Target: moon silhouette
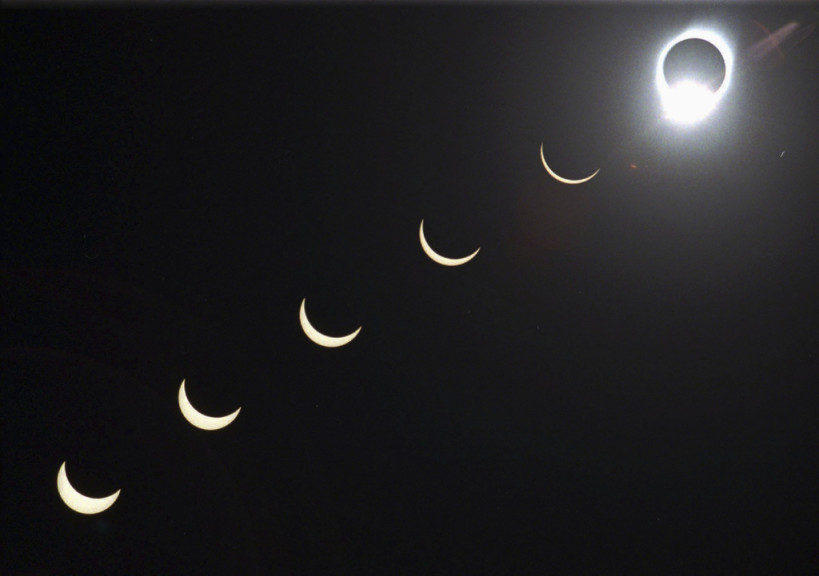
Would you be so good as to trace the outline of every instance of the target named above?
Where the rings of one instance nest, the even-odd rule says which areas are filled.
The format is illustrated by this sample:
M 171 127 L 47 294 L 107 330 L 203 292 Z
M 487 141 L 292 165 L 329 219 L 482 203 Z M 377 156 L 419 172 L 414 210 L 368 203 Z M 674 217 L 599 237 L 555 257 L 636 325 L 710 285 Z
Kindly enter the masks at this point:
M 568 179 L 560 176 L 551 169 L 548 165 L 545 159 L 543 152 L 543 144 L 541 144 L 540 150 L 540 154 L 543 166 L 550 175 L 555 179 L 560 182 L 571 185 L 584 183 L 592 179 L 600 170 L 599 168 L 593 173 L 591 175 L 581 179 Z
M 185 389 L 185 381 L 184 378 L 179 388 L 178 399 L 179 407 L 185 419 L 191 424 L 199 429 L 211 431 L 220 429 L 226 427 L 234 421 L 240 412 L 241 407 L 231 414 L 221 417 L 211 417 L 203 414 L 195 409 L 188 400 Z
M 71 509 L 79 513 L 89 515 L 101 513 L 111 507 L 117 499 L 121 491 L 119 490 L 109 496 L 101 498 L 92 498 L 84 495 L 75 490 L 68 480 L 66 472 L 66 462 L 63 462 L 58 473 L 57 480 L 57 488 L 60 496 L 64 503 Z
M 306 298 L 301 302 L 300 313 L 300 320 L 301 326 L 306 336 L 315 343 L 321 346 L 331 348 L 339 347 L 347 344 L 355 338 L 361 330 L 361 326 L 353 332 L 345 336 L 339 337 L 332 337 L 321 333 L 312 326 L 307 316 L 305 306 Z
M 478 254 L 480 247 L 473 252 L 472 254 L 465 257 L 455 259 L 445 257 L 439 254 L 432 249 L 426 240 L 424 233 L 424 220 L 422 219 L 419 230 L 419 237 L 422 248 L 426 255 L 436 263 L 446 266 L 460 266 L 470 261 Z

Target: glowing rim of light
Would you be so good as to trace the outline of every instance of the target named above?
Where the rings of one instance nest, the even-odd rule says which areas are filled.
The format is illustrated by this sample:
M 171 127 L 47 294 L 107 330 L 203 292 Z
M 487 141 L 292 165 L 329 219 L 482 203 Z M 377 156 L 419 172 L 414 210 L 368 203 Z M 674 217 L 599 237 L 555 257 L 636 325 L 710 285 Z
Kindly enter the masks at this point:
M 714 46 L 719 51 L 725 65 L 725 73 L 722 83 L 712 94 L 713 98 L 711 112 L 715 108 L 717 103 L 723 98 L 731 83 L 733 72 L 733 54 L 728 42 L 715 31 L 696 28 L 685 31 L 666 44 L 659 56 L 656 69 L 656 83 L 664 109 L 667 108 L 667 104 L 672 95 L 673 89 L 668 83 L 665 77 L 664 70 L 665 59 L 672 48 L 681 42 L 692 39 L 700 39 Z M 673 119 L 669 117 L 671 121 L 680 122 Z M 701 120 L 701 117 L 693 121 Z

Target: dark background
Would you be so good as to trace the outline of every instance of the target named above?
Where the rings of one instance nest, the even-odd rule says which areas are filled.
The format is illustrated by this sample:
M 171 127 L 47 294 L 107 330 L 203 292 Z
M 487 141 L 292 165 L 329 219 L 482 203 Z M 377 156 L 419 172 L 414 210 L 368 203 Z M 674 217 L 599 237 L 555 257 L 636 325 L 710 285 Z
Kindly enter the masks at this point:
M 0 572 L 4 574 L 661 574 L 816 574 L 819 569 L 819 236 L 819 72 L 815 12 L 804 5 L 678 6 L 602 5 L 346 5 L 4 10 L 2 21 L 2 487 Z M 694 24 L 720 29 L 736 51 L 732 88 L 713 115 L 693 128 L 672 127 L 662 120 L 653 78 L 657 55 L 667 41 Z M 54 482 L 64 460 L 74 487 L 92 497 L 123 489 L 114 507 L 98 516 L 80 516 L 61 503 Z M 209 415 L 242 410 L 234 424 L 215 433 L 194 429 L 180 415 L 175 395 L 184 377 L 192 404 Z M 352 344 L 332 351 L 307 341 L 296 318 L 304 297 L 316 328 L 336 336 L 364 326 Z M 417 234 L 422 217 L 430 245 L 453 258 L 481 249 L 474 261 L 456 269 L 437 266 L 421 252 Z M 793 20 L 803 36 L 760 58 L 751 57 L 750 47 Z M 600 170 L 586 185 L 566 186 L 548 177 L 538 158 L 540 144 L 553 169 L 572 179 Z

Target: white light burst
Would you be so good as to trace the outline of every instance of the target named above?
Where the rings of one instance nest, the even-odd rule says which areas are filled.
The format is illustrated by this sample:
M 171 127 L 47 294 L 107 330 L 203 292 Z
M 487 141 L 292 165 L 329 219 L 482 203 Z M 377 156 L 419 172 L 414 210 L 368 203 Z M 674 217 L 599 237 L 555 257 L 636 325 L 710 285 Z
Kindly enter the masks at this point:
M 665 116 L 670 121 L 677 124 L 693 124 L 707 117 L 715 108 L 725 94 L 731 83 L 733 64 L 733 54 L 726 41 L 716 33 L 708 30 L 694 29 L 682 33 L 667 44 L 661 52 L 657 62 L 656 77 L 656 82 Z M 709 43 L 718 49 L 724 61 L 725 71 L 723 82 L 715 92 L 704 85 L 692 80 L 683 80 L 671 86 L 667 82 L 664 71 L 664 63 L 669 51 L 679 43 L 691 39 L 699 39 Z
M 716 106 L 716 100 L 715 93 L 702 84 L 687 79 L 671 86 L 665 97 L 663 102 L 666 118 L 677 124 L 692 124 L 703 119 L 713 111 Z

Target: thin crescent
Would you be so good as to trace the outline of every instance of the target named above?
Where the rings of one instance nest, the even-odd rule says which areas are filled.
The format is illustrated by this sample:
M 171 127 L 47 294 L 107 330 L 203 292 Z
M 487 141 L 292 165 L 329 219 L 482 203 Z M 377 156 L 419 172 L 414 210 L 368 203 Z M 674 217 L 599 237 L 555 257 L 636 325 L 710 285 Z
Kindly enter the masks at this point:
M 185 381 L 184 378 L 179 388 L 178 399 L 179 407 L 185 419 L 191 424 L 199 429 L 211 431 L 220 429 L 225 427 L 232 423 L 239 414 L 241 407 L 232 413 L 222 417 L 211 417 L 203 414 L 195 409 L 188 400 L 185 389 Z
M 422 249 L 428 257 L 437 263 L 446 266 L 460 266 L 470 261 L 477 255 L 480 250 L 480 247 L 474 251 L 471 255 L 456 259 L 448 258 L 441 255 L 434 251 L 427 242 L 425 237 L 423 228 L 424 220 L 422 219 L 419 230 L 419 237 Z
M 78 492 L 70 483 L 67 477 L 66 470 L 66 462 L 63 462 L 58 473 L 57 480 L 57 486 L 58 492 L 61 498 L 66 505 L 73 510 L 79 513 L 88 515 L 101 513 L 111 507 L 117 499 L 121 491 L 119 490 L 109 496 L 101 498 L 94 498 L 88 497 Z
M 315 329 L 308 320 L 305 307 L 306 298 L 301 302 L 300 313 L 300 320 L 301 326 L 305 334 L 310 340 L 319 345 L 330 348 L 340 347 L 349 343 L 356 337 L 361 330 L 361 326 L 353 332 L 345 336 L 339 337 L 333 337 L 323 334 Z
M 567 184 L 580 184 L 588 181 L 598 174 L 597 173 L 601 170 L 599 168 L 593 173 L 591 175 L 581 179 L 574 180 L 565 178 L 560 176 L 553 171 L 548 165 L 543 154 L 543 144 L 541 144 L 540 150 L 540 154 L 543 166 L 550 175 L 554 178 L 560 182 Z

